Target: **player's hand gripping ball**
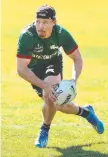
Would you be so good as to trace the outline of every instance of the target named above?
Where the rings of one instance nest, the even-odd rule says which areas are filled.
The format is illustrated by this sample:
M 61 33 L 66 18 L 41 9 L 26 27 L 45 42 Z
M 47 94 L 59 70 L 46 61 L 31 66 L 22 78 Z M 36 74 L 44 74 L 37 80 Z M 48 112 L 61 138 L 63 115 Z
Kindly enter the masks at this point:
M 76 90 L 75 81 L 73 80 L 62 80 L 60 83 L 55 85 L 54 88 L 54 95 L 56 98 L 56 102 L 54 102 L 58 105 L 62 105 L 66 104 L 70 102 L 75 98 L 76 94 Z

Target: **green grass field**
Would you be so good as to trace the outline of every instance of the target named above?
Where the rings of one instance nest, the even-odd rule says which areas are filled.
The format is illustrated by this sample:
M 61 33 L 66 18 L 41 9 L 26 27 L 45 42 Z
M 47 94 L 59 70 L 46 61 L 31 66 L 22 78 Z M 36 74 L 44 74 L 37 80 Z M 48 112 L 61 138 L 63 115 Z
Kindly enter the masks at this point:
M 29 0 L 24 1 L 18 0 L 2 0 L 2 64 L 2 104 L 1 111 L 2 127 L 1 131 L 2 143 L 2 157 L 108 157 L 108 0 L 94 0 L 88 1 L 82 0 L 70 1 L 46 0 L 48 1 L 40 0 L 39 1 Z M 103 135 L 98 135 L 89 124 L 83 119 L 77 116 L 72 115 L 68 115 L 61 113 L 57 113 L 53 121 L 50 133 L 48 147 L 44 149 L 39 149 L 34 147 L 34 141 L 39 131 L 40 126 L 42 122 L 41 105 L 43 102 L 40 100 L 32 89 L 30 85 L 19 77 L 16 72 L 16 50 L 17 40 L 21 29 L 26 25 L 32 22 L 35 18 L 35 11 L 38 6 L 45 3 L 54 6 L 57 12 L 57 21 L 71 32 L 78 44 L 84 61 L 84 65 L 82 74 L 79 79 L 77 85 L 77 96 L 74 101 L 82 106 L 87 103 L 91 103 L 94 107 L 98 116 L 101 118 L 105 125 L 105 131 Z M 64 79 L 67 79 L 71 77 L 71 61 L 64 54 Z

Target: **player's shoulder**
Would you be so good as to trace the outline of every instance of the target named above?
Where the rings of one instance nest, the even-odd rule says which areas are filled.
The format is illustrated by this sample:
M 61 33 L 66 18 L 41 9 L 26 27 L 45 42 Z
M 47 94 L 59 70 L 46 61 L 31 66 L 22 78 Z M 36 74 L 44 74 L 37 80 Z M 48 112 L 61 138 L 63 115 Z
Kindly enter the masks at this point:
M 59 34 L 60 34 L 64 33 L 65 29 L 65 28 L 60 25 L 56 24 L 55 27 L 56 32 Z
M 33 38 L 34 34 L 34 28 L 35 30 L 34 25 L 35 24 L 30 24 L 26 26 L 21 30 L 19 37 L 19 39 L 20 39 L 24 40 L 22 39 L 27 40 L 25 39 L 30 40 Z
M 55 27 L 56 33 L 60 36 L 62 37 L 63 36 L 69 33 L 67 30 L 67 29 L 60 25 L 56 24 Z

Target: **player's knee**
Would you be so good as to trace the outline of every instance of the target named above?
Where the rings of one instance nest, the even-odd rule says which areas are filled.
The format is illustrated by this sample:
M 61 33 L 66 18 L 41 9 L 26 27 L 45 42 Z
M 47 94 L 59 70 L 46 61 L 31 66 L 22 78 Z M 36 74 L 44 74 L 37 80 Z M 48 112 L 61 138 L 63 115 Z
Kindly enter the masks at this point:
M 68 109 L 70 106 L 70 104 L 66 104 L 59 106 L 60 105 L 56 105 L 57 112 L 58 111 L 64 112 L 63 111 Z
M 56 106 L 56 110 L 59 111 L 60 111 L 61 107 L 57 105 Z
M 44 98 L 44 101 L 45 105 L 49 106 L 50 107 L 55 105 L 51 100 L 47 98 L 48 99 Z
M 61 111 L 62 112 L 64 110 L 65 106 L 64 105 L 62 106 L 56 105 L 56 109 L 57 111 Z

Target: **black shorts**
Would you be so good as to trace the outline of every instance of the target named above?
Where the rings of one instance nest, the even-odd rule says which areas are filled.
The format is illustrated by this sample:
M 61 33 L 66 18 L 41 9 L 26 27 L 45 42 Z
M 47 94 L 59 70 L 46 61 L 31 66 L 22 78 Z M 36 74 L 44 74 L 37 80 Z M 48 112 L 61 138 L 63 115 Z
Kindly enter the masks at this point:
M 58 76 L 56 75 L 61 74 L 61 80 L 62 78 L 62 72 L 63 68 L 62 55 L 60 54 L 59 56 L 55 57 L 47 63 L 42 64 L 38 63 L 37 63 L 36 67 L 31 70 L 35 73 L 35 75 L 41 79 L 42 80 L 43 80 L 48 76 Z M 35 89 L 35 90 L 39 97 L 42 97 L 42 89 L 34 85 L 32 85 L 33 89 Z

